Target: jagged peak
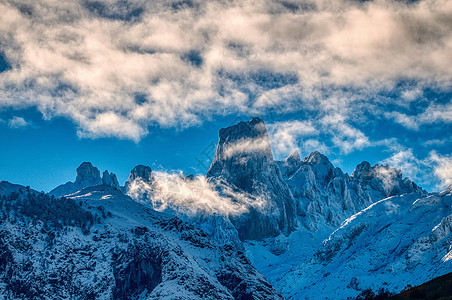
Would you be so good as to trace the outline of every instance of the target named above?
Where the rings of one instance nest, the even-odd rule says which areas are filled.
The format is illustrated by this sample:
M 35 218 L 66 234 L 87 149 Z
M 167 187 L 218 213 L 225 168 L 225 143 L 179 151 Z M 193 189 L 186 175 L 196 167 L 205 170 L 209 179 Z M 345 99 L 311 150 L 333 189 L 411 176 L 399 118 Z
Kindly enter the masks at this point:
M 100 176 L 100 172 L 97 168 L 93 166 L 91 162 L 83 162 L 76 170 L 76 178 L 75 183 L 79 184 L 83 182 L 87 182 L 100 183 L 101 179 Z
M 116 175 L 113 173 L 108 172 L 108 170 L 105 170 L 102 175 L 102 183 L 105 185 L 114 186 L 112 187 L 118 188 L 120 187 Z
M 331 164 L 328 158 L 324 155 L 317 151 L 313 151 L 309 156 L 305 158 L 303 162 L 308 163 L 312 165 L 315 165 L 321 163 L 327 164 Z
M 277 162 L 281 170 L 285 176 L 289 177 L 293 175 L 300 167 L 302 163 L 299 153 L 296 149 L 288 156 L 282 160 Z
M 219 134 L 220 140 L 220 144 L 225 142 L 229 142 L 241 139 L 248 138 L 256 138 L 264 136 L 267 136 L 267 132 L 265 124 L 263 120 L 257 117 L 256 117 L 246 122 L 242 121 L 234 125 L 224 128 L 220 129 Z
M 301 164 L 301 158 L 299 153 L 298 150 L 295 150 L 284 159 L 281 161 L 289 161 L 300 162 Z
M 152 172 L 152 169 L 148 166 L 140 165 L 136 165 L 131 171 L 128 180 L 128 182 L 132 182 L 136 179 L 139 178 L 146 182 L 151 182 L 154 180 Z
M 385 177 L 394 177 L 402 179 L 402 174 L 401 170 L 394 168 L 387 164 L 376 164 L 371 166 L 369 162 L 365 161 L 357 165 L 352 175 L 353 177 L 358 178 L 363 178 L 380 177 L 384 176 Z
M 452 184 L 450 184 L 445 190 L 439 193 L 439 195 L 447 195 L 452 194 Z
M 243 168 L 244 165 L 250 165 L 257 164 L 261 166 L 274 164 L 273 155 L 271 150 L 270 143 L 265 124 L 260 118 L 254 118 L 246 122 L 242 121 L 229 127 L 221 129 L 219 133 L 219 140 L 215 155 L 211 165 L 207 173 L 207 177 L 217 176 L 223 173 L 228 173 L 237 167 Z
M 355 169 L 352 174 L 352 177 L 359 178 L 364 177 L 362 176 L 366 174 L 370 171 L 371 167 L 370 163 L 366 161 L 363 161 L 355 167 Z

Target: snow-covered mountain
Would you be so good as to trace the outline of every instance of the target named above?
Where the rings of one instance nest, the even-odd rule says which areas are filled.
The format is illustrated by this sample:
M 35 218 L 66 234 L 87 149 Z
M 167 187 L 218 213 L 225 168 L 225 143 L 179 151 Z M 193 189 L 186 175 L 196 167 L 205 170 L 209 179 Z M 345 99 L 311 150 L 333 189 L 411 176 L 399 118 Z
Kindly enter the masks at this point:
M 324 224 L 331 226 L 337 226 L 346 218 L 379 200 L 390 196 L 411 193 L 425 194 L 425 192 L 408 178 L 403 179 L 401 172 L 387 165 L 376 165 L 372 167 L 365 161 L 358 165 L 351 176 L 342 172 L 341 168 L 334 167 L 327 157 L 317 152 L 312 153 L 301 162 L 298 152 L 294 152 L 284 160 L 277 162 L 281 169 L 293 195 L 296 200 L 297 208 L 297 215 L 302 217 L 301 222 L 307 229 L 314 231 Z
M 142 203 L 136 202 L 114 187 L 107 185 L 97 185 L 85 188 L 69 196 L 69 199 L 56 199 L 45 194 L 29 191 L 23 186 L 20 191 L 1 198 L 0 205 L 0 298 L 15 299 L 33 298 L 46 299 L 236 299 L 283 299 L 280 295 L 251 264 L 244 254 L 231 244 L 216 245 L 207 234 L 173 216 L 160 213 Z M 2 183 L 2 191 L 6 190 L 7 185 Z
M 424 196 L 417 194 L 407 194 L 388 197 L 375 203 L 344 221 L 323 243 L 318 244 L 317 250 L 306 255 L 299 255 L 297 264 L 293 264 L 283 276 L 278 277 L 274 269 L 268 278 L 285 296 L 295 299 L 345 299 L 358 296 L 363 290 L 370 289 L 377 291 L 383 288 L 393 293 L 399 292 L 409 285 L 418 285 L 444 274 L 452 272 L 452 186 L 440 193 Z M 264 258 L 267 264 L 277 264 L 279 258 L 268 256 Z M 267 267 L 261 264 L 264 274 Z
M 59 186 L 47 195 L 22 186 L 0 181 L 0 298 L 33 298 L 144 299 L 276 299 L 283 298 L 273 287 L 290 299 L 345 299 L 359 295 L 363 290 L 384 288 L 396 293 L 409 284 L 415 285 L 452 271 L 452 186 L 440 194 L 428 194 L 399 171 L 387 165 L 371 165 L 367 162 L 360 163 L 351 175 L 334 166 L 327 157 L 315 151 L 302 160 L 297 150 L 281 161 L 274 161 L 265 124 L 261 119 L 255 118 L 220 130 L 215 156 L 205 177 L 153 172 L 150 167 L 139 165 L 132 169 L 124 187 L 120 186 L 115 174 L 106 171 L 102 173 L 90 163 L 84 162 L 77 169 L 76 180 Z

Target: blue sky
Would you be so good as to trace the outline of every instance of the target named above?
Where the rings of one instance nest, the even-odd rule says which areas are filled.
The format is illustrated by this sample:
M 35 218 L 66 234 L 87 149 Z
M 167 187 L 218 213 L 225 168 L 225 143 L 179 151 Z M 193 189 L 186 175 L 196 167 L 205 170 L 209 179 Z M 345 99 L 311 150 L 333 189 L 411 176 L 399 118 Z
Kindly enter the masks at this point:
M 74 179 L 76 167 L 83 161 L 90 161 L 100 169 L 115 172 L 122 184 L 136 164 L 146 164 L 157 170 L 181 170 L 187 173 L 204 173 L 211 160 L 219 129 L 259 115 L 267 124 L 275 159 L 281 159 L 297 148 L 303 157 L 316 150 L 326 154 L 335 165 L 350 173 L 363 159 L 373 163 L 389 163 L 430 191 L 438 191 L 452 183 L 451 137 L 452 127 L 452 4 L 445 0 L 403 1 L 338 1 L 314 0 L 284 1 L 132 1 L 75 1 L 64 3 L 42 0 L 27 4 L 13 0 L 0 3 L 4 16 L 0 21 L 0 179 L 29 185 L 37 189 L 47 191 L 59 184 Z

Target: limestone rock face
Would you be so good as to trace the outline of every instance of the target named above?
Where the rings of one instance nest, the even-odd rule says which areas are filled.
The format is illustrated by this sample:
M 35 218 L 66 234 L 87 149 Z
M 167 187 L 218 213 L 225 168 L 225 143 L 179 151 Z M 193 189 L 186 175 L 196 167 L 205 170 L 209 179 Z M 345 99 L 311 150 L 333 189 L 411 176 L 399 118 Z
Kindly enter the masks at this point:
M 105 170 L 102 175 L 102 184 L 112 186 L 118 189 L 120 189 L 120 186 L 116 176 L 114 173 L 109 173 L 108 170 Z
M 236 227 L 242 240 L 251 239 L 260 239 L 272 236 L 276 236 L 281 233 L 288 234 L 295 229 L 296 225 L 295 217 L 296 213 L 295 203 L 288 187 L 283 179 L 279 168 L 274 161 L 266 128 L 264 122 L 258 118 L 254 118 L 247 122 L 242 122 L 219 131 L 219 140 L 214 159 L 207 173 L 207 178 L 212 182 L 219 182 L 260 199 L 263 203 L 250 203 L 249 212 L 240 216 L 231 218 L 232 222 Z M 217 187 L 221 190 L 221 184 Z
M 148 199 L 153 189 L 152 185 L 154 181 L 154 177 L 152 171 L 152 169 L 148 166 L 140 165 L 136 165 L 131 171 L 128 179 L 125 183 L 123 190 L 123 192 L 137 200 L 144 200 Z
M 138 165 L 132 169 L 129 176 L 128 181 L 130 183 L 139 178 L 145 182 L 151 183 L 154 179 L 152 172 L 152 169 L 148 166 L 140 165 Z
M 88 186 L 92 186 L 96 185 L 101 184 L 101 179 L 99 170 L 95 167 L 89 162 L 84 162 L 77 168 L 76 172 L 77 172 L 75 183 L 75 184 Z

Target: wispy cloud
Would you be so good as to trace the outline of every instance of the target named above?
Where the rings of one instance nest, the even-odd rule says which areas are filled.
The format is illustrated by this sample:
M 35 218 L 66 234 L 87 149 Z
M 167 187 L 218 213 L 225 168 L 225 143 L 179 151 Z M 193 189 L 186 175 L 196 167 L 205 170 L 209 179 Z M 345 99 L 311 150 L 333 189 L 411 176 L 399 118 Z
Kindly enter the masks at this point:
M 418 183 L 432 186 L 437 190 L 442 190 L 452 183 L 452 156 L 445 154 L 440 154 L 435 151 L 431 151 L 425 158 L 419 158 L 415 156 L 412 149 L 405 149 L 394 153 L 394 154 L 388 158 L 382 161 L 382 163 L 386 163 L 398 169 L 402 170 L 403 174 Z
M 433 170 L 434 174 L 440 181 L 437 187 L 443 189 L 452 184 L 452 155 L 443 155 L 439 154 L 434 151 L 430 153 L 429 159 L 433 164 Z
M 389 103 L 372 101 L 379 93 L 401 89 L 399 93 L 404 101 L 411 102 L 422 95 L 422 88 L 450 88 L 452 77 L 452 3 L 447 0 L 427 0 L 407 3 L 403 1 L 326 1 L 322 0 L 287 2 L 261 0 L 257 1 L 94 1 L 54 1 L 44 0 L 29 2 L 10 0 L 1 2 L 0 39 L 3 53 L 12 67 L 0 74 L 0 107 L 37 107 L 45 117 L 64 116 L 77 124 L 79 135 L 83 137 L 113 136 L 137 141 L 147 134 L 147 128 L 152 125 L 182 127 L 200 123 L 208 115 L 238 112 L 257 112 L 277 108 L 279 112 L 310 111 L 313 117 L 328 120 L 340 114 L 343 118 L 333 142 L 345 152 L 366 147 L 369 139 L 349 122 L 350 116 L 365 108 L 373 114 L 382 114 L 386 109 L 369 109 L 378 105 L 399 105 L 397 99 Z M 416 122 L 450 121 L 450 106 L 434 103 L 412 122 L 408 116 L 388 114 L 388 118 L 414 129 Z M 397 84 L 402 80 L 416 81 L 416 89 L 399 88 Z
M 403 113 L 397 112 L 387 112 L 384 114 L 388 119 L 392 119 L 396 122 L 404 126 L 409 129 L 418 130 L 420 126 L 427 124 L 444 123 L 452 123 L 452 102 L 444 104 L 437 104 L 433 103 L 426 108 L 422 113 L 415 115 L 408 115 Z
M 161 211 L 168 210 L 173 210 L 187 215 L 191 215 L 199 213 L 210 214 L 218 214 L 226 216 L 235 216 L 247 212 L 250 207 L 259 208 L 265 205 L 265 198 L 260 198 L 235 191 L 227 186 L 222 185 L 222 193 L 218 192 L 216 186 L 221 183 L 210 182 L 203 176 L 198 176 L 192 179 L 186 179 L 179 174 L 173 174 L 162 172 L 155 172 L 155 182 L 150 184 L 138 179 L 131 184 L 128 194 L 133 198 L 151 203 L 154 209 Z
M 261 153 L 263 152 L 271 155 L 270 145 L 269 141 L 267 137 L 260 137 L 256 138 L 252 138 L 242 139 L 230 144 L 226 145 L 226 147 L 223 151 L 224 158 L 229 158 L 235 155 L 240 154 L 244 154 L 246 155 L 258 152 Z
M 15 116 L 8 121 L 8 126 L 11 128 L 21 128 L 26 127 L 30 125 L 24 118 L 16 116 Z
M 348 124 L 343 115 L 337 113 L 333 115 L 327 115 L 320 119 L 314 119 L 306 121 L 297 121 L 299 120 L 276 122 L 269 125 L 269 135 L 272 142 L 272 147 L 276 154 L 280 158 L 288 154 L 295 150 L 299 150 L 308 154 L 313 151 L 320 151 L 327 154 L 330 150 L 326 144 L 320 140 L 326 140 L 331 141 L 331 147 L 337 148 L 341 152 L 347 154 L 355 150 L 359 150 L 374 145 L 364 133 Z M 318 136 L 322 133 L 322 137 Z
M 268 125 L 268 131 L 272 144 L 272 148 L 275 153 L 276 157 L 280 158 L 295 150 L 301 150 L 305 144 L 304 138 L 318 134 L 318 130 L 313 126 L 312 122 L 307 121 L 305 122 L 295 120 L 291 121 L 278 122 Z M 310 140 L 309 145 L 310 143 L 312 146 L 313 140 Z M 319 144 L 314 146 L 320 146 Z

